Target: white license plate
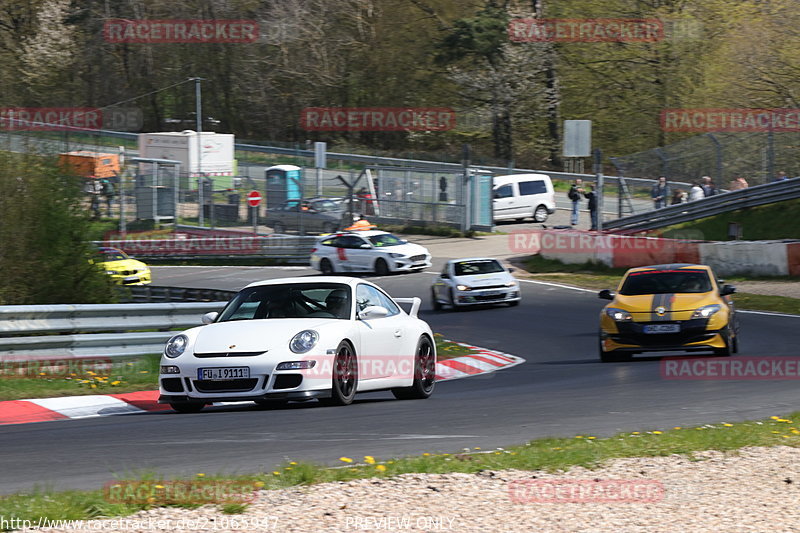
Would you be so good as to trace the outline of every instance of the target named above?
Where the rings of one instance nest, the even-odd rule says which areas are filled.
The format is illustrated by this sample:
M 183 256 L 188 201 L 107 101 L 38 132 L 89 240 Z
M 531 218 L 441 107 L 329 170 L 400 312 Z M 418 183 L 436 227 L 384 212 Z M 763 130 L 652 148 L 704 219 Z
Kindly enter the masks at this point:
M 129 277 L 125 277 L 124 280 L 126 282 L 136 281 L 140 281 L 140 280 L 139 276 L 127 276 Z
M 654 324 L 652 325 L 645 325 L 643 329 L 644 333 L 649 334 L 672 333 L 676 333 L 680 332 L 680 324 Z
M 224 380 L 244 378 L 250 378 L 250 371 L 249 367 L 218 367 L 216 368 L 202 368 L 198 369 L 198 380 Z

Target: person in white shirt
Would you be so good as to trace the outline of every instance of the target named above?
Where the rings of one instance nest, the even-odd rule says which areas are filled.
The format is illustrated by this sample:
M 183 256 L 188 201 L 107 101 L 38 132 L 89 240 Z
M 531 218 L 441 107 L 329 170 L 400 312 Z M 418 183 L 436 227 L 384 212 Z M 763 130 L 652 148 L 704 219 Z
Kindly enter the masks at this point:
M 688 201 L 696 201 L 705 198 L 705 194 L 703 188 L 696 181 L 692 183 L 692 186 L 689 192 L 689 196 Z

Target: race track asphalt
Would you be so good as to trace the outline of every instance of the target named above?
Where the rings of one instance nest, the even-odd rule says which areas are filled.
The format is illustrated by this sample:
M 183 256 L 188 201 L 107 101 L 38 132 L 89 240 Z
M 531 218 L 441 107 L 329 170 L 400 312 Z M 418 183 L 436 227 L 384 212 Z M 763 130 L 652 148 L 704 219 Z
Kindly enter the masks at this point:
M 115 479 L 154 470 L 166 475 L 184 475 L 265 471 L 286 460 L 307 460 L 336 465 L 339 457 L 371 455 L 381 459 L 412 454 L 460 451 L 464 447 L 488 449 L 522 443 L 541 436 L 610 435 L 619 431 L 646 430 L 764 417 L 796 410 L 800 404 L 796 381 L 679 381 L 662 379 L 659 358 L 645 356 L 627 363 L 601 364 L 597 356 L 597 316 L 603 304 L 593 292 L 523 282 L 523 303 L 516 308 L 492 307 L 455 312 L 430 310 L 429 288 L 433 272 L 372 278 L 395 297 L 423 296 L 422 317 L 447 338 L 519 355 L 528 362 L 501 372 L 439 384 L 432 398 L 424 401 L 395 401 L 388 392 L 364 394 L 348 407 L 320 407 L 311 402 L 274 410 L 232 406 L 210 408 L 199 414 L 155 413 L 5 426 L 0 427 L 0 492 L 9 493 L 37 485 L 58 488 L 96 488 Z M 257 279 L 314 274 L 306 268 L 204 267 L 154 267 L 154 284 L 235 290 Z M 798 356 L 792 331 L 800 325 L 800 317 L 742 313 L 741 356 Z

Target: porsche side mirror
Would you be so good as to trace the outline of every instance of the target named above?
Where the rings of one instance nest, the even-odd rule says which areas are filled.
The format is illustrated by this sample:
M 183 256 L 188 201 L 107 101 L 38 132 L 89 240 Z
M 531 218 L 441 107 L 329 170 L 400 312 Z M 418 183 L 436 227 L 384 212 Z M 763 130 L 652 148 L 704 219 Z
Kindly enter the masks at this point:
M 734 294 L 736 291 L 736 287 L 733 286 L 728 284 L 724 284 L 720 290 L 720 293 L 722 296 Z
M 380 306 L 369 306 L 359 312 L 358 317 L 362 320 L 368 320 L 378 318 L 382 318 L 387 316 L 389 312 L 387 308 Z
M 598 292 L 598 298 L 606 300 L 613 300 L 615 296 L 614 293 L 607 289 L 604 289 Z
M 210 324 L 214 322 L 217 318 L 219 316 L 219 312 L 214 311 L 203 314 L 202 319 L 201 319 L 203 324 Z

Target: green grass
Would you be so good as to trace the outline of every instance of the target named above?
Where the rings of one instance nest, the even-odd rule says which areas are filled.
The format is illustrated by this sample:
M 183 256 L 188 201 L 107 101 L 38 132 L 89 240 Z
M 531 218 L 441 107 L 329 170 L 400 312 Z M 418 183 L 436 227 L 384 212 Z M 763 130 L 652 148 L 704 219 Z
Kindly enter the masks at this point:
M 800 198 L 756 207 L 733 211 L 710 217 L 665 228 L 661 236 L 670 237 L 689 230 L 698 235 L 697 239 L 723 241 L 728 240 L 728 222 L 735 222 L 740 224 L 742 229 L 742 239 L 751 240 L 796 239 L 800 234 Z
M 160 355 L 148 355 L 134 358 L 123 358 L 108 365 L 108 359 L 100 358 L 86 361 L 80 365 L 75 361 L 70 362 L 72 367 L 53 364 L 50 368 L 37 362 L 8 362 L 0 363 L 0 401 L 8 400 L 101 394 L 112 394 L 145 390 L 152 390 L 157 388 Z
M 564 471 L 574 466 L 597 468 L 608 460 L 625 457 L 652 457 L 682 454 L 693 460 L 703 460 L 692 456 L 694 452 L 709 450 L 732 452 L 746 446 L 784 446 L 800 447 L 800 431 L 794 421 L 800 417 L 799 411 L 784 418 L 774 416 L 769 419 L 731 424 L 721 423 L 693 427 L 627 432 L 608 437 L 580 435 L 570 438 L 546 438 L 534 440 L 524 445 L 494 450 L 466 449 L 460 452 L 432 454 L 428 453 L 405 458 L 355 457 L 342 456 L 339 460 L 341 467 L 333 468 L 311 463 L 288 461 L 271 471 L 237 476 L 199 472 L 185 478 L 186 483 L 235 483 L 258 490 L 270 490 L 309 485 L 326 482 L 345 482 L 356 479 L 373 478 L 387 478 L 408 473 L 477 473 L 484 470 Z M 169 506 L 195 508 L 198 502 L 178 502 L 154 497 L 148 501 L 122 500 L 127 503 L 112 503 L 103 490 L 55 492 L 44 486 L 31 491 L 0 497 L 0 517 L 38 521 L 40 516 L 55 519 L 85 519 L 128 515 L 139 510 L 165 506 L 163 502 L 168 501 Z M 164 478 L 152 473 L 141 476 L 116 477 L 109 482 L 144 481 L 152 487 L 165 484 Z M 220 512 L 239 513 L 247 506 L 243 503 L 227 500 L 217 503 Z
M 583 264 L 567 264 L 557 260 L 545 259 L 538 255 L 534 255 L 524 259 L 521 266 L 527 271 L 529 279 L 554 282 L 590 289 L 616 289 L 622 276 L 628 270 L 625 268 L 613 268 L 605 265 L 588 262 Z M 744 310 L 752 310 L 796 314 L 800 314 L 800 299 L 782 296 L 757 294 L 742 292 L 737 292 L 733 298 L 737 308 Z M 744 281 L 749 281 L 751 278 L 737 277 L 728 279 L 727 282 Z
M 437 361 L 445 360 L 478 352 L 476 350 L 458 343 L 447 340 L 440 334 L 436 333 L 434 335 L 434 341 L 436 345 L 437 355 Z

